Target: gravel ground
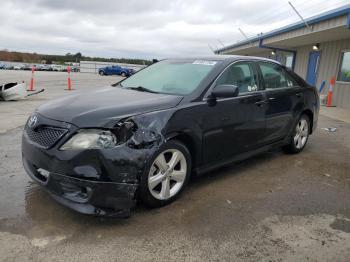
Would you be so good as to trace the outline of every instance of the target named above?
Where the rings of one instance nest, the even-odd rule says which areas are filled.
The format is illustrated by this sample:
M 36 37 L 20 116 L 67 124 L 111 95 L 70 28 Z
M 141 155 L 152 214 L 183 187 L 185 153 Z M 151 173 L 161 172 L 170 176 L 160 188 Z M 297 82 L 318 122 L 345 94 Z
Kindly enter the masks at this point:
M 29 111 L 16 116 L 19 108 L 31 110 L 48 99 L 66 94 L 64 89 L 64 74 L 42 72 L 42 78 L 51 80 L 40 84 L 47 92 L 29 100 L 10 103 L 15 109 L 7 110 L 7 103 L 0 103 L 0 118 L 2 131 L 0 135 L 0 261 L 212 261 L 350 261 L 350 124 L 320 116 L 318 127 L 302 154 L 286 155 L 278 150 L 266 153 L 240 163 L 211 172 L 201 177 L 192 179 L 184 193 L 175 203 L 159 209 L 149 209 L 139 204 L 129 219 L 109 219 L 84 216 L 59 205 L 42 189 L 30 180 L 22 168 L 20 146 L 22 127 Z M 87 90 L 115 82 L 117 77 L 102 77 L 93 75 L 75 74 L 75 92 Z M 337 131 L 330 134 L 321 127 L 337 127 Z M 0 71 L 0 81 L 5 76 Z M 57 79 L 56 84 L 52 83 L 51 79 Z M 17 123 L 10 120 L 17 117 Z

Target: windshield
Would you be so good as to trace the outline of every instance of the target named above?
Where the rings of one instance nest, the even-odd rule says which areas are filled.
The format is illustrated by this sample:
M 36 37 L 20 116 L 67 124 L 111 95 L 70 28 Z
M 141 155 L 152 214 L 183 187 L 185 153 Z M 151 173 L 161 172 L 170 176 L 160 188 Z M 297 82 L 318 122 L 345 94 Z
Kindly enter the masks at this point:
M 196 89 L 201 81 L 205 78 L 218 61 L 192 60 L 164 60 L 150 66 L 122 81 L 120 85 L 125 88 L 134 88 L 143 91 L 147 90 L 152 92 L 161 93 L 181 95 L 185 95 L 190 93 Z

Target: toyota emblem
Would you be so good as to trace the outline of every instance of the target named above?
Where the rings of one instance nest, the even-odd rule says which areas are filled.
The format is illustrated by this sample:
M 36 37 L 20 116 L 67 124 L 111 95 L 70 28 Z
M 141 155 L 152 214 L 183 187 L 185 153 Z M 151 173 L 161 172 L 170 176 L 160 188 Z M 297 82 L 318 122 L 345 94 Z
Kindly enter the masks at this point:
M 31 129 L 32 128 L 36 125 L 37 121 L 37 117 L 38 116 L 34 115 L 30 117 L 28 121 L 28 125 Z

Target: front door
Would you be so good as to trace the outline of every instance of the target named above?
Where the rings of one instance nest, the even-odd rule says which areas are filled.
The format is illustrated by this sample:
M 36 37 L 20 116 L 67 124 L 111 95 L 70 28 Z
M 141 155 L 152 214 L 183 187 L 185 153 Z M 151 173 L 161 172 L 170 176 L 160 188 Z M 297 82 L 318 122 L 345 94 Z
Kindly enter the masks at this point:
M 318 51 L 312 51 L 314 52 L 310 52 L 308 67 L 307 73 L 307 77 L 306 79 L 309 85 L 315 86 L 317 81 L 317 75 L 319 64 L 320 56 L 320 52 Z
M 206 104 L 202 105 L 204 119 L 202 128 L 203 132 L 203 159 L 205 163 L 218 162 L 232 158 L 236 154 L 252 150 L 260 146 L 263 139 L 265 128 L 265 97 L 264 92 L 260 90 L 258 80 L 256 69 L 251 62 L 237 62 L 228 67 L 216 81 L 215 86 L 222 84 L 236 85 L 239 89 L 239 94 L 237 97 L 217 99 L 215 105 Z

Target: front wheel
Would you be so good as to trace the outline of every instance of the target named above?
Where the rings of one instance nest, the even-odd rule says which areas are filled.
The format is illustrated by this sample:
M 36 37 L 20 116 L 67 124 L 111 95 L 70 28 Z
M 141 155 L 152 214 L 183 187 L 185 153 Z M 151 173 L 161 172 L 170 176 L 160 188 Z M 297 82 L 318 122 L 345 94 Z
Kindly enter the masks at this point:
M 153 207 L 163 206 L 175 200 L 180 194 L 188 181 L 191 170 L 191 156 L 185 145 L 178 141 L 172 140 L 163 145 L 154 155 L 151 159 L 150 163 L 141 177 L 140 186 L 140 199 L 147 205 Z
M 103 71 L 99 71 L 99 75 L 103 76 L 104 74 L 104 72 Z
M 289 144 L 283 147 L 284 151 L 288 153 L 298 153 L 302 151 L 306 145 L 307 142 L 309 137 L 310 125 L 310 120 L 308 116 L 304 114 L 299 118 L 299 119 L 297 123 L 294 128 Z
M 126 73 L 124 72 L 122 72 L 121 75 L 122 77 L 126 77 Z

